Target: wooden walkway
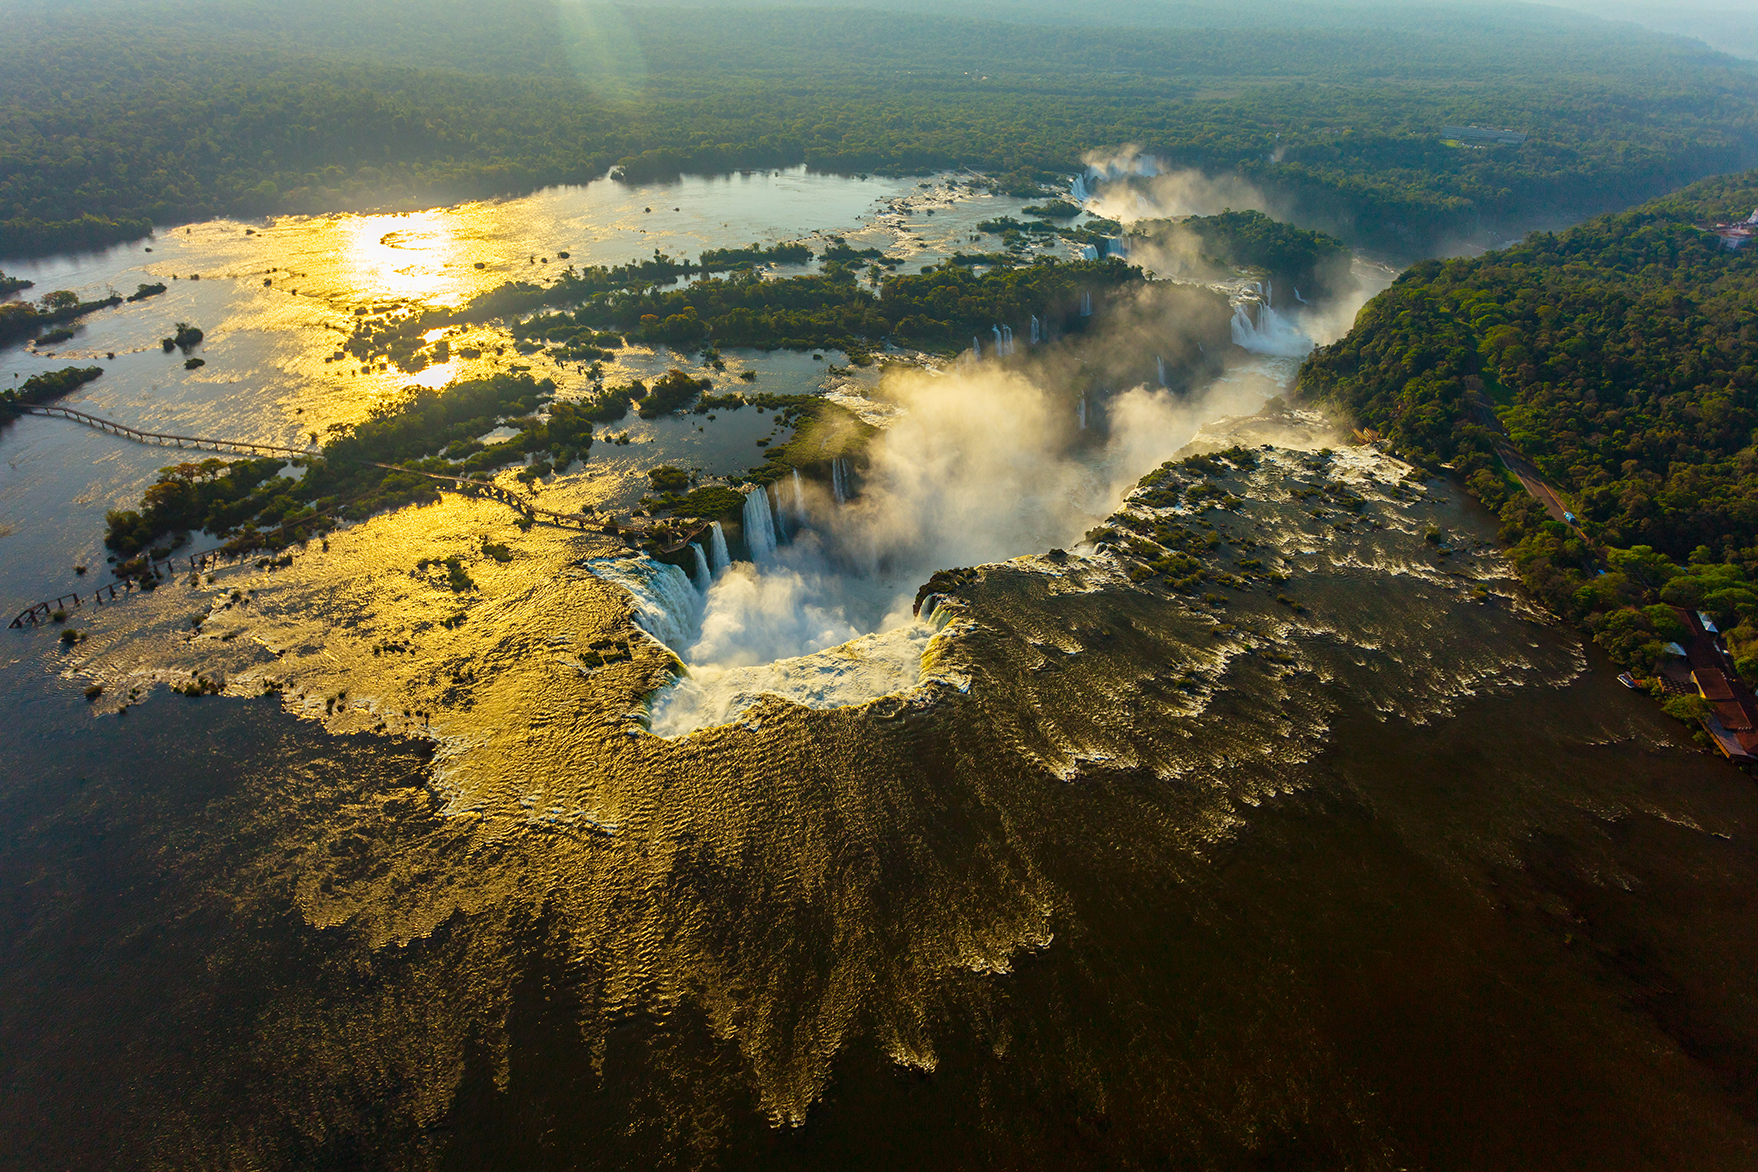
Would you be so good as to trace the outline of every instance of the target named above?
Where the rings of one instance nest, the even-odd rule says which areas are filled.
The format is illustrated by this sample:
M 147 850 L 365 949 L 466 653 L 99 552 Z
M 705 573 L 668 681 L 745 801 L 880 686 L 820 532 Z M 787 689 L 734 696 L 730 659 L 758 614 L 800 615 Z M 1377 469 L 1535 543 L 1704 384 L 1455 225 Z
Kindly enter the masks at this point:
M 25 413 L 66 419 L 138 442 L 160 446 L 264 456 L 275 455 L 303 458 L 318 454 L 319 449 L 297 449 L 276 445 L 148 432 L 70 408 L 32 405 Z M 445 484 L 461 494 L 492 499 L 501 502 L 531 521 L 565 529 L 610 531 L 613 517 L 592 513 L 570 513 L 538 507 L 525 498 L 491 482 L 419 470 L 371 460 L 369 465 L 392 471 L 411 472 Z M 176 564 L 186 560 L 194 573 L 225 560 L 242 561 L 254 556 L 257 551 L 243 552 L 217 547 L 190 555 L 173 554 L 146 562 L 148 570 L 175 569 Z M 20 628 L 50 621 L 55 612 L 85 606 L 81 594 L 71 593 L 27 607 L 11 620 L 8 628 Z M 85 597 L 95 606 L 125 596 L 136 588 L 130 579 L 102 585 Z M 639 541 L 656 526 L 651 518 L 638 524 L 633 519 L 616 525 L 616 535 Z M 662 553 L 675 554 L 710 527 L 702 522 L 660 548 Z M 297 524 L 310 524 L 309 517 Z
M 128 426 L 68 407 L 35 405 L 24 408 L 23 414 L 63 418 L 141 443 L 160 446 L 261 456 L 280 455 L 291 457 L 306 457 L 316 454 L 318 450 L 315 446 L 301 449 L 278 445 L 150 432 Z

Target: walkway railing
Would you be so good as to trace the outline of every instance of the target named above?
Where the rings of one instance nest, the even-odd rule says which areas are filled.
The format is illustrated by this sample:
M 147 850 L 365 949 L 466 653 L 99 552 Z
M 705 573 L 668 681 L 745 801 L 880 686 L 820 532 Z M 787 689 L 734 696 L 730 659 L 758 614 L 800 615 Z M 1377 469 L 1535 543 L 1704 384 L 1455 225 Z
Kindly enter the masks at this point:
M 301 449 L 279 445 L 151 432 L 125 425 L 68 407 L 36 405 L 24 408 L 24 414 L 65 418 L 99 430 L 148 444 L 197 450 L 223 451 L 253 455 L 283 455 L 291 457 L 303 457 L 316 454 L 316 446 Z
M 151 445 L 258 455 L 312 456 L 318 449 L 298 449 L 277 445 L 149 432 L 71 408 L 52 406 L 32 406 L 25 410 L 29 414 L 64 418 L 118 436 Z M 530 520 L 561 528 L 585 530 L 606 527 L 612 518 L 591 513 L 568 513 L 539 507 L 518 495 L 492 483 L 369 460 L 370 465 L 392 471 L 411 472 L 448 484 L 461 493 L 498 500 Z M 227 558 L 242 561 L 256 552 L 217 547 L 190 555 L 170 554 L 146 561 L 148 570 L 172 567 L 178 562 L 187 560 L 193 573 Z M 10 621 L 9 628 L 32 626 L 51 618 L 58 611 L 84 606 L 80 593 L 71 593 L 27 607 Z M 95 606 L 133 591 L 132 581 L 124 580 L 97 587 L 88 597 Z M 662 553 L 675 553 L 709 527 L 703 523 L 662 547 Z M 643 537 L 654 527 L 651 521 L 640 524 L 632 522 L 617 525 L 617 533 Z M 309 524 L 310 517 L 296 524 Z

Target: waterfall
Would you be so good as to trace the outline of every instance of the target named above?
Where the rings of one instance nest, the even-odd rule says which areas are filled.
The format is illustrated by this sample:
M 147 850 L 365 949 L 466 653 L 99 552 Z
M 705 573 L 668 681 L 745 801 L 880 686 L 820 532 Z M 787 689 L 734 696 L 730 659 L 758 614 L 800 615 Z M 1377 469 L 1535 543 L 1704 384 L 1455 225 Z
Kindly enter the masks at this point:
M 1156 356 L 1157 368 L 1157 372 L 1159 385 L 1164 388 L 1168 386 L 1165 359 L 1161 356 Z
M 980 359 L 981 353 L 981 347 L 979 339 L 973 335 L 973 343 L 972 350 L 973 356 Z
M 1087 188 L 1084 176 L 1077 175 L 1073 181 L 1070 194 L 1071 201 L 1078 205 L 1084 205 L 1090 197 Z
M 1087 402 L 1084 393 L 1078 401 L 1077 413 L 1080 430 L 1086 430 L 1088 426 L 1087 415 Z
M 1273 280 L 1266 279 L 1264 286 L 1264 305 L 1267 308 L 1273 305 Z
M 1107 255 L 1127 257 L 1129 253 L 1129 249 L 1126 239 L 1120 237 L 1108 240 L 1106 248 Z
M 1100 257 L 1098 250 L 1093 244 L 1083 245 L 1081 251 L 1081 260 L 1096 260 Z
M 847 468 L 845 459 L 838 458 L 833 460 L 831 465 L 834 499 L 839 506 L 845 504 L 850 494 Z
M 717 576 L 730 565 L 730 554 L 721 523 L 717 521 L 711 523 L 710 557 L 709 562 L 712 575 Z
M 806 507 L 803 492 L 803 484 L 800 472 L 797 467 L 792 470 L 793 500 L 793 509 L 796 525 L 803 526 L 806 520 Z
M 1006 352 L 1003 342 L 1003 337 L 1001 327 L 997 325 L 991 328 L 995 339 L 995 354 L 997 358 L 1005 356 Z
M 1258 313 L 1255 323 L 1247 310 L 1248 301 L 1235 305 L 1231 328 L 1233 341 L 1242 348 L 1255 353 L 1287 357 L 1303 357 L 1313 349 L 1314 344 L 1310 338 L 1264 303 L 1257 301 Z
M 1297 302 L 1301 304 L 1309 304 L 1300 294 L 1297 287 L 1293 287 L 1293 294 Z
M 1081 316 L 1091 316 L 1093 311 L 1090 291 L 1082 293 Z
M 776 537 L 767 486 L 759 485 L 746 493 L 742 519 L 745 541 L 755 563 L 767 562 L 772 556 L 776 547 Z
M 707 557 L 699 543 L 692 541 L 689 545 L 694 561 L 694 570 L 692 576 L 695 588 L 705 596 L 712 584 L 712 576 Z
M 1035 314 L 1031 316 L 1031 334 L 1030 338 L 1031 344 L 1036 345 L 1041 342 L 1041 326 L 1039 318 Z
M 643 630 L 674 650 L 685 648 L 696 637 L 704 599 L 679 567 L 641 555 L 639 557 L 594 559 L 585 563 L 586 568 L 599 577 L 623 587 L 631 594 L 634 621 Z

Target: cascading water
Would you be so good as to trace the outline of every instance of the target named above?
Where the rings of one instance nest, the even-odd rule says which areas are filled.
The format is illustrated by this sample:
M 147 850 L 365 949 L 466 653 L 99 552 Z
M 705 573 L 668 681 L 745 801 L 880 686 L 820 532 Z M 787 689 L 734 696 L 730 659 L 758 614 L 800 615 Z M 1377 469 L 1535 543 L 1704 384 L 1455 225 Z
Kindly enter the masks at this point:
M 995 353 L 997 357 L 1002 357 L 1006 354 L 1001 327 L 997 325 L 991 328 L 995 339 Z
M 742 519 L 745 540 L 755 562 L 761 564 L 772 558 L 777 544 L 767 487 L 759 485 L 746 493 Z
M 718 577 L 731 563 L 730 554 L 721 523 L 715 520 L 710 527 L 711 535 L 709 555 L 709 563 L 712 576 Z
M 1081 316 L 1091 316 L 1093 311 L 1092 306 L 1092 300 L 1090 291 L 1082 293 Z
M 1315 347 L 1310 338 L 1263 302 L 1256 302 L 1258 310 L 1255 322 L 1246 307 L 1254 302 L 1242 302 L 1235 305 L 1231 328 L 1233 341 L 1242 348 L 1253 353 L 1283 357 L 1303 357 Z
M 1083 395 L 1078 402 L 1077 413 L 1080 430 L 1086 430 L 1088 426 L 1087 413 L 1087 404 L 1086 397 Z
M 981 345 L 979 339 L 973 335 L 972 355 L 979 359 L 981 355 Z
M 1031 344 L 1036 345 L 1042 341 L 1040 320 L 1035 314 L 1031 316 L 1031 331 L 1030 338 Z
M 1163 356 L 1156 356 L 1158 384 L 1163 388 L 1168 387 L 1166 364 Z
M 804 525 L 806 518 L 806 508 L 803 490 L 803 483 L 801 475 L 797 467 L 792 470 L 793 502 L 793 509 L 796 525 Z
M 713 576 L 710 570 L 707 557 L 699 543 L 691 542 L 689 546 L 693 556 L 694 563 L 693 582 L 699 592 L 705 595 L 708 591 L 712 584 Z
M 1293 294 L 1297 302 L 1301 304 L 1311 304 L 1303 298 L 1299 292 L 1298 287 L 1293 287 Z
M 844 470 L 844 462 L 840 457 L 832 460 L 831 468 L 833 493 L 835 501 L 839 506 L 845 504 L 848 497 L 846 479 L 846 474 Z
M 585 563 L 587 569 L 598 576 L 622 586 L 632 596 L 634 621 L 647 633 L 672 648 L 684 646 L 694 638 L 701 622 L 703 598 L 681 568 L 644 556 L 594 559 Z

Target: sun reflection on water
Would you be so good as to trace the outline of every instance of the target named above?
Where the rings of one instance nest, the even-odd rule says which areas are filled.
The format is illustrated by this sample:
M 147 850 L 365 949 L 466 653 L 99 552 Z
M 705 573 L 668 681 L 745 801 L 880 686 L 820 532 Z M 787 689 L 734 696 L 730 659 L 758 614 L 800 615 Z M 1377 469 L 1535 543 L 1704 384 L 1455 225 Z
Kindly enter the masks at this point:
M 363 300 L 399 299 L 437 305 L 455 305 L 464 301 L 470 281 L 446 270 L 459 263 L 457 211 L 438 209 L 425 212 L 364 216 L 356 224 L 343 255 L 344 278 Z

